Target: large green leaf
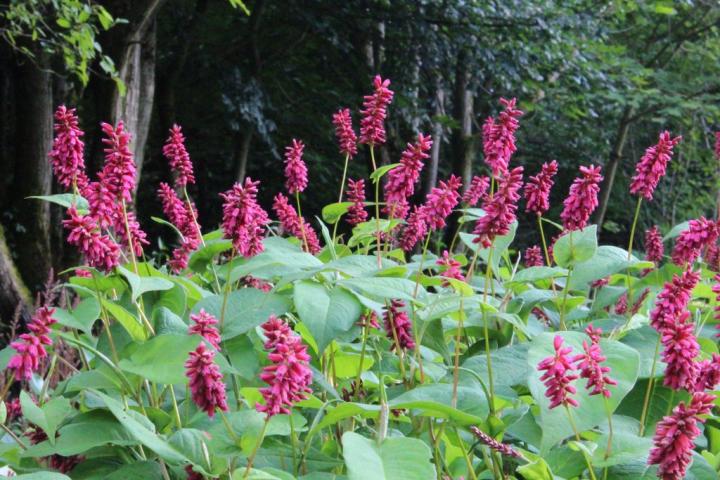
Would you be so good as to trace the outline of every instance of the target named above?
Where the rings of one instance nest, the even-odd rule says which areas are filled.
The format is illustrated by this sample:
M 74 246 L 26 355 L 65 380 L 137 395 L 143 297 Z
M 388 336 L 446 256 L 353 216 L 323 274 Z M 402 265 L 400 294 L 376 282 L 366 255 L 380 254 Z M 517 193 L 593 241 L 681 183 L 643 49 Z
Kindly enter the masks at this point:
M 42 196 L 30 196 L 26 198 L 41 200 L 56 204 L 68 209 L 73 203 L 76 207 L 79 213 L 83 214 L 87 212 L 89 208 L 88 202 L 84 197 L 70 193 L 65 193 L 61 194 L 57 194 Z
M 152 291 L 160 291 L 172 289 L 174 285 L 171 281 L 160 276 L 140 276 L 120 266 L 117 267 L 120 274 L 127 280 L 131 290 L 131 297 L 133 301 L 136 301 L 138 297 L 144 293 Z
M 125 371 L 137 374 L 153 382 L 165 384 L 176 384 L 185 382 L 184 364 L 190 352 L 196 348 L 201 340 L 200 336 L 190 335 L 165 334 L 154 337 L 138 347 L 136 351 L 132 353 L 129 359 L 124 359 L 119 362 L 120 368 Z
M 465 425 L 481 423 L 489 412 L 488 402 L 481 388 L 471 387 L 460 385 L 457 390 L 457 408 L 451 408 L 453 384 L 442 384 L 422 385 L 406 392 L 388 401 L 390 408 L 397 409 L 409 408 L 417 410 L 434 417 L 449 418 L 461 424 Z
M 240 290 L 231 292 L 228 296 L 223 327 L 221 331 L 223 339 L 226 340 L 245 333 L 267 321 L 270 315 L 281 316 L 290 310 L 290 302 L 287 297 L 272 293 L 268 293 L 252 288 L 244 288 Z M 205 298 L 196 303 L 192 310 L 196 314 L 200 309 L 204 309 L 220 320 L 222 311 L 223 295 L 214 295 Z
M 188 266 L 192 271 L 203 273 L 207 268 L 207 267 L 215 256 L 226 251 L 229 251 L 232 247 L 232 241 L 225 239 L 216 239 L 208 241 L 206 240 L 205 245 L 201 247 L 190 255 Z
M 322 217 L 324 221 L 331 225 L 335 223 L 347 212 L 349 207 L 354 203 L 350 202 L 337 202 L 330 204 L 326 205 L 322 210 Z
M 553 247 L 553 255 L 557 264 L 562 267 L 566 268 L 588 260 L 594 256 L 597 249 L 597 225 L 591 225 L 580 230 L 570 232 L 563 235 L 556 241 Z
M 648 267 L 647 263 L 639 260 L 633 256 L 628 261 L 628 255 L 626 250 L 613 246 L 600 246 L 591 258 L 576 264 L 571 277 L 570 284 L 571 288 L 583 287 L 592 282 L 606 277 L 612 274 L 620 272 L 630 267 L 639 266 Z
M 294 301 L 296 309 L 301 319 L 312 335 L 318 347 L 318 354 L 322 354 L 327 346 L 334 340 L 342 341 L 350 339 L 347 334 L 351 331 L 362 313 L 362 306 L 355 296 L 340 287 L 336 287 L 329 290 L 319 283 L 308 281 L 302 281 L 295 284 L 294 291 Z
M 545 332 L 534 338 L 528 353 L 528 363 L 531 369 L 528 384 L 533 397 L 540 408 L 539 424 L 543 431 L 542 450 L 546 451 L 560 441 L 572 435 L 573 431 L 565 410 L 562 406 L 549 410 L 549 400 L 545 395 L 546 388 L 540 380 L 541 372 L 537 371 L 537 366 L 543 359 L 554 355 L 553 340 L 556 335 L 560 335 L 565 341 L 564 345 L 572 347 L 573 351 L 570 355 L 582 352 L 582 342 L 588 338 L 583 333 L 566 331 L 555 334 Z M 600 343 L 603 353 L 607 358 L 605 364 L 611 368 L 610 376 L 618 382 L 618 386 L 610 386 L 611 396 L 607 401 L 613 412 L 633 387 L 638 377 L 640 360 L 637 351 L 617 341 L 602 339 Z M 604 400 L 601 395 L 589 396 L 583 381 L 579 379 L 576 383 L 577 394 L 573 396 L 579 403 L 578 408 L 571 408 L 573 418 L 579 430 L 583 431 L 605 422 L 607 417 Z
M 424 442 L 418 439 L 401 437 L 385 439 L 380 446 L 374 441 L 352 432 L 347 432 L 342 436 L 343 454 L 348 472 L 348 480 L 432 480 L 436 478 L 435 470 L 430 462 L 431 450 Z
M 381 277 L 373 277 L 371 278 L 351 278 L 342 280 L 338 283 L 356 292 L 376 300 L 397 299 L 413 301 L 416 284 L 417 283 L 405 278 Z M 423 298 L 425 294 L 424 287 L 418 286 L 418 298 Z
M 109 312 L 111 316 L 115 318 L 129 334 L 133 340 L 140 341 L 145 340 L 148 336 L 144 326 L 138 319 L 123 307 L 107 299 L 102 298 L 102 306 Z
M 64 309 L 58 308 L 53 316 L 59 324 L 80 330 L 87 334 L 91 334 L 93 325 L 100 315 L 100 306 L 96 298 L 90 297 L 80 302 L 71 312 Z
M 30 422 L 40 427 L 47 435 L 50 443 L 55 443 L 55 434 L 59 425 L 71 414 L 72 408 L 68 399 L 63 397 L 58 397 L 53 399 L 41 406 L 37 406 L 27 393 L 23 390 L 20 394 L 20 399 L 23 416 Z

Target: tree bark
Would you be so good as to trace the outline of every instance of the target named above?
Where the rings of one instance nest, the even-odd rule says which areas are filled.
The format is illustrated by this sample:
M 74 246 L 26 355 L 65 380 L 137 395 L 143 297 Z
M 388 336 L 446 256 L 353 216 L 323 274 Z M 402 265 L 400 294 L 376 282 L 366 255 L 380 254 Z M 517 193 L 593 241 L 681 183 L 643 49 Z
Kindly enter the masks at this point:
M 52 265 L 50 234 L 50 205 L 46 202 L 26 198 L 35 195 L 47 195 L 51 193 L 52 171 L 48 156 L 52 143 L 53 130 L 52 117 L 53 112 L 52 81 L 46 58 L 43 54 L 38 54 L 34 63 L 26 60 L 16 70 L 15 84 L 17 97 L 24 100 L 15 110 L 16 131 L 13 140 L 16 146 L 15 153 L 16 157 L 12 203 L 16 217 L 15 227 L 11 233 L 16 252 L 17 265 L 26 284 L 33 290 L 43 284 Z
M 444 104 L 445 98 L 445 93 L 441 79 L 438 75 L 436 82 L 435 103 L 433 127 L 433 144 L 430 156 L 430 161 L 425 170 L 424 192 L 425 196 L 436 186 L 441 149 L 443 138 L 443 125 L 440 117 L 445 114 Z
M 236 182 L 243 182 L 246 175 L 247 163 L 253 136 L 253 130 L 251 125 L 247 125 L 247 127 L 241 136 L 238 148 L 236 148 L 235 159 L 234 163 L 237 167 L 236 174 Z
M 0 325 L 6 326 L 10 324 L 17 314 L 24 325 L 30 320 L 30 309 L 32 302 L 30 293 L 21 278 L 16 268 L 11 256 L 6 242 L 3 228 L 0 225 Z
M 622 156 L 627 139 L 633 111 L 632 107 L 626 107 L 623 112 L 619 123 L 608 161 L 603 171 L 604 180 L 601 186 L 600 199 L 599 204 L 594 217 L 594 221 L 598 226 L 598 230 L 602 232 L 602 225 L 604 221 L 612 191 L 612 189 L 617 171 L 622 161 Z

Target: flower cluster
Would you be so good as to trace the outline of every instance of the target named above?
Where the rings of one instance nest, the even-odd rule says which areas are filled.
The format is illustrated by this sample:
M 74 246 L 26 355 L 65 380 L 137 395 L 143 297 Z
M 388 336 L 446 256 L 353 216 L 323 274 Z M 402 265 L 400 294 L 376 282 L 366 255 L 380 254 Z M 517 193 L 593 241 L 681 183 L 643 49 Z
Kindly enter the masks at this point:
M 309 387 L 312 381 L 312 373 L 308 365 L 310 358 L 306 351 L 306 347 L 299 336 L 293 332 L 287 324 L 275 316 L 270 316 L 267 322 L 261 326 L 266 337 L 264 348 L 269 351 L 268 358 L 272 364 L 265 367 L 259 377 L 269 386 L 260 390 L 265 400 L 265 404 L 258 404 L 256 408 L 259 412 L 264 412 L 269 417 L 279 414 L 289 414 L 292 406 L 299 401 L 304 400 L 311 391 Z
M 185 147 L 185 138 L 179 125 L 174 125 L 170 130 L 170 134 L 163 148 L 163 154 L 167 159 L 172 170 L 175 175 L 175 185 L 179 188 L 184 188 L 189 183 L 194 185 L 195 181 L 193 167 L 190 156 Z
M 657 263 L 662 261 L 664 254 L 664 247 L 662 238 L 658 226 L 653 226 L 645 232 L 645 260 L 651 261 Z
M 84 150 L 84 144 L 81 138 L 85 133 L 78 128 L 78 119 L 75 113 L 75 109 L 69 109 L 60 104 L 55 113 L 55 122 L 54 126 L 55 134 L 52 149 L 49 155 L 55 176 L 59 183 L 64 187 L 69 189 L 76 185 L 81 191 L 86 185 L 88 180 L 85 175 Z
M 389 80 L 383 80 L 378 74 L 373 81 L 374 92 L 364 97 L 360 130 L 360 143 L 371 145 L 380 145 L 385 143 L 386 137 L 384 122 L 387 115 L 387 108 L 394 96 L 394 92 L 388 88 L 390 84 Z
M 585 331 L 591 339 L 590 345 L 584 339 L 583 344 L 584 353 L 578 355 L 573 358 L 573 362 L 577 364 L 577 369 L 580 373 L 579 377 L 587 380 L 586 390 L 589 390 L 589 395 L 602 395 L 608 399 L 611 395 L 610 390 L 606 387 L 609 385 L 617 385 L 617 381 L 609 377 L 610 368 L 602 364 L 606 359 L 602 352 L 599 342 L 599 338 L 602 333 L 602 329 L 596 329 L 590 324 Z
M 368 215 L 365 209 L 365 183 L 363 179 L 356 180 L 348 179 L 348 201 L 353 202 L 348 208 L 347 222 L 353 226 L 363 222 L 367 220 Z
M 71 206 L 67 211 L 69 219 L 63 220 L 63 226 L 70 231 L 68 238 L 68 243 L 77 247 L 90 266 L 106 271 L 110 271 L 119 264 L 120 256 L 120 247 L 108 236 L 100 233 L 98 226 L 93 218 L 87 215 L 84 216 L 79 214 L 75 206 Z
M 220 195 L 223 199 L 223 221 L 222 225 L 224 237 L 232 240 L 234 248 L 244 257 L 253 257 L 264 250 L 262 241 L 264 237 L 267 225 L 270 221 L 267 212 L 257 203 L 257 195 L 259 182 L 247 177 L 243 184 L 235 183 L 231 189 Z
M 524 255 L 524 263 L 526 267 L 541 266 L 545 265 L 545 260 L 543 259 L 543 255 L 542 251 L 540 247 L 536 245 L 526 248 Z
M 465 278 L 461 270 L 461 263 L 450 256 L 449 252 L 445 250 L 440 258 L 436 262 L 436 264 L 444 268 L 440 275 L 446 279 L 455 279 L 464 282 Z M 442 285 L 446 287 L 449 286 L 449 282 L 444 279 Z
M 157 194 L 161 201 L 162 205 L 163 211 L 171 223 L 175 225 L 182 235 L 181 245 L 173 250 L 173 256 L 169 263 L 173 272 L 178 273 L 187 268 L 189 256 L 202 242 L 200 228 L 197 222 L 197 213 L 193 205 L 182 201 L 168 184 L 161 182 Z
M 600 189 L 599 183 L 603 180 L 601 173 L 601 166 L 580 166 L 581 176 L 575 179 L 570 189 L 568 197 L 563 202 L 564 208 L 560 215 L 564 229 L 568 231 L 579 230 L 585 227 L 592 213 L 598 205 L 598 193 Z
M 350 110 L 346 108 L 340 110 L 332 116 L 332 121 L 336 129 L 336 136 L 338 141 L 340 153 L 347 156 L 352 157 L 357 154 L 357 138 L 352 126 L 352 120 Z
M 293 206 L 289 204 L 287 197 L 280 193 L 275 196 L 273 206 L 273 210 L 282 224 L 283 229 L 287 231 L 299 239 L 303 240 L 303 249 L 313 254 L 317 253 L 321 250 L 319 239 L 316 233 L 303 217 L 300 217 Z
M 680 233 L 677 239 L 671 255 L 672 262 L 680 266 L 686 264 L 692 264 L 699 256 L 703 248 L 713 244 L 717 241 L 720 231 L 717 223 L 703 217 L 689 221 L 688 228 Z
M 468 207 L 474 207 L 482 199 L 484 200 L 490 184 L 489 178 L 485 176 L 473 176 L 469 185 L 462 198 L 462 202 Z
M 470 430 L 480 442 L 487 446 L 493 450 L 507 456 L 519 459 L 524 458 L 521 453 L 516 450 L 509 445 L 498 441 L 475 426 L 471 426 Z
M 285 184 L 287 191 L 291 194 L 295 194 L 304 191 L 308 184 L 307 167 L 303 159 L 304 146 L 303 142 L 293 139 L 291 145 L 285 148 L 285 169 L 284 171 L 286 180 Z
M 478 220 L 473 232 L 477 237 L 474 242 L 481 243 L 484 248 L 489 248 L 496 236 L 507 235 L 510 230 L 510 226 L 516 219 L 517 203 L 520 197 L 519 191 L 522 186 L 523 167 L 517 167 L 509 171 L 505 172 L 498 182 L 498 191 L 484 202 L 485 215 Z
M 524 192 L 526 201 L 526 208 L 528 212 L 533 213 L 539 216 L 544 214 L 549 208 L 549 196 L 553 183 L 553 178 L 558 170 L 558 163 L 554 160 L 549 163 L 542 163 L 541 172 L 534 176 L 531 176 L 525 186 Z
M 515 133 L 519 126 L 518 118 L 523 115 L 523 112 L 516 108 L 516 98 L 508 99 L 501 98 L 500 103 L 504 106 L 504 110 L 501 112 L 497 121 L 492 117 L 488 117 L 483 125 L 482 131 L 483 135 L 483 147 L 486 164 L 491 168 L 493 175 L 497 177 L 507 171 L 512 154 L 517 150 L 515 143 Z
M 228 410 L 226 398 L 225 386 L 223 382 L 223 377 L 217 364 L 214 362 L 215 352 L 207 349 L 205 343 L 200 343 L 196 349 L 190 353 L 189 357 L 185 364 L 186 374 L 189 380 L 189 386 L 192 394 L 192 398 L 196 405 L 202 410 L 206 412 L 209 417 L 213 417 L 217 408 L 224 412 Z
M 384 188 L 384 194 L 386 203 L 385 212 L 394 218 L 406 218 L 409 208 L 408 200 L 414 193 L 414 188 L 419 179 L 424 160 L 430 157 L 428 153 L 432 146 L 431 136 L 424 136 L 421 132 L 415 145 L 408 143 L 401 156 L 400 165 L 387 173 L 387 181 Z
M 47 357 L 46 345 L 52 345 L 52 341 L 49 336 L 50 328 L 57 321 L 53 317 L 56 309 L 45 306 L 43 306 L 37 309 L 28 326 L 29 333 L 21 334 L 18 341 L 11 342 L 11 347 L 17 352 L 10 358 L 7 368 L 13 371 L 16 379 L 21 380 L 29 380 L 32 376 L 33 372 L 37 372 L 40 367 L 40 361 Z
M 571 373 L 573 370 L 572 359 L 569 354 L 573 350 L 569 347 L 563 347 L 563 338 L 557 334 L 554 339 L 553 346 L 555 351 L 554 355 L 546 358 L 538 364 L 537 370 L 546 372 L 539 378 L 546 385 L 546 391 L 545 396 L 550 399 L 549 409 L 553 409 L 561 405 L 577 407 L 579 404 L 571 395 L 575 394 L 576 390 L 572 383 L 579 376 Z
M 647 149 L 641 159 L 636 165 L 636 172 L 631 181 L 630 190 L 632 194 L 640 195 L 647 200 L 652 200 L 654 191 L 660 180 L 666 173 L 667 165 L 673 154 L 673 147 L 681 141 L 682 137 L 671 138 L 670 133 L 667 131 L 660 133 L 659 139 L 657 144 L 648 148 Z
M 221 338 L 216 326 L 218 322 L 216 318 L 201 308 L 197 314 L 191 314 L 190 318 L 193 323 L 188 329 L 188 333 L 199 335 L 211 344 L 216 350 L 220 350 L 220 346 Z
M 391 350 L 398 348 L 401 350 L 411 349 L 415 348 L 415 343 L 412 332 L 412 323 L 406 312 L 402 310 L 405 306 L 404 302 L 400 300 L 392 300 L 384 312 L 384 326 L 387 338 L 392 342 Z

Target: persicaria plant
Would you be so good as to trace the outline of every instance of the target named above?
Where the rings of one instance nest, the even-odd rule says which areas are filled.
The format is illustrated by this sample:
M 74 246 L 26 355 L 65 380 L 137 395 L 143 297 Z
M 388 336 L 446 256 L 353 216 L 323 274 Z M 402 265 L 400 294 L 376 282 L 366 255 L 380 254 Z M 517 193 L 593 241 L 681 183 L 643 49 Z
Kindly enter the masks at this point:
M 420 131 L 410 139 L 397 164 L 378 165 L 376 149 L 388 141 L 385 127 L 394 95 L 389 81 L 377 76 L 360 109 L 342 108 L 332 115 L 343 174 L 336 201 L 316 217 L 302 213 L 305 196 L 313 194 L 313 181 L 303 156 L 313 148 L 298 138 L 289 140 L 282 164 L 284 191 L 272 192 L 272 205 L 261 204 L 262 182 L 248 177 L 219 193 L 223 222 L 214 229 L 201 219 L 187 188 L 195 183 L 191 140 L 174 124 L 162 151 L 174 181 L 157 185 L 157 200 L 166 217 L 159 220 L 172 244 L 170 255 L 154 254 L 133 208 L 136 173 L 130 134 L 122 123 L 101 125 L 106 163 L 96 175 L 86 172 L 82 125 L 74 110 L 60 105 L 55 116 L 56 137 L 48 160 L 64 193 L 45 198 L 65 208 L 64 229 L 79 261 L 40 296 L 31 322 L 20 327 L 0 357 L 4 370 L 1 406 L 3 473 L 29 479 L 393 479 L 539 479 L 718 478 L 720 425 L 714 415 L 720 366 L 715 325 L 720 325 L 719 224 L 703 216 L 663 233 L 656 225 L 645 226 L 643 246 L 634 245 L 642 202 L 650 202 L 682 140 L 664 131 L 639 160 L 628 195 L 638 200 L 627 248 L 600 244 L 592 220 L 603 175 L 601 166 L 582 164 L 563 201 L 552 203 L 559 164 L 549 159 L 536 172 L 513 162 L 523 121 L 522 103 L 501 98 L 498 114 L 483 122 L 484 167 L 465 183 L 454 174 L 442 179 L 418 202 L 417 186 L 434 140 Z M 366 178 L 347 178 L 349 164 L 366 158 L 374 171 Z M 513 243 L 520 227 L 529 244 Z

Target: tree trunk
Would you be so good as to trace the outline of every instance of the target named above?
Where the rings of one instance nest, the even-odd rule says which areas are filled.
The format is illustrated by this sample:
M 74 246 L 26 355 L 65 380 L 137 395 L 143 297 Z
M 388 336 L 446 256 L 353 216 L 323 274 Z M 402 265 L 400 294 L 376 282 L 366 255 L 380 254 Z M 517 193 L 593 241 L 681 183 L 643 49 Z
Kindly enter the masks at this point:
M 253 133 L 252 125 L 248 125 L 241 136 L 238 148 L 236 148 L 235 159 L 234 163 L 237 167 L 236 172 L 236 182 L 243 182 L 246 176 L 247 164 Z
M 433 144 L 430 156 L 430 161 L 425 170 L 424 191 L 425 197 L 434 188 L 437 182 L 438 171 L 441 149 L 443 138 L 443 125 L 440 117 L 445 114 L 444 107 L 445 94 L 440 77 L 438 76 L 436 83 L 435 106 L 432 138 L 433 136 Z
M 51 75 L 44 55 L 38 54 L 35 60 L 37 64 L 27 61 L 17 68 L 15 83 L 17 98 L 23 99 L 22 106 L 18 105 L 15 111 L 16 131 L 13 140 L 16 146 L 16 157 L 12 203 L 16 216 L 15 227 L 11 233 L 16 252 L 17 265 L 26 284 L 33 290 L 42 286 L 52 265 L 50 234 L 50 205 L 46 202 L 26 198 L 35 195 L 47 195 L 51 193 L 52 171 L 48 156 L 52 144 L 53 130 L 53 105 Z
M 0 225 L 0 325 L 8 326 L 17 314 L 24 325 L 30 320 L 30 309 L 32 302 L 30 293 L 21 278 L 15 266 L 6 243 L 3 229 Z
M 604 221 L 613 187 L 615 177 L 622 160 L 623 151 L 627 140 L 629 129 L 631 123 L 630 119 L 633 114 L 633 108 L 626 107 L 619 122 L 612 149 L 607 163 L 603 171 L 604 181 L 601 187 L 600 198 L 599 204 L 594 217 L 594 221 L 598 226 L 598 230 L 602 232 L 602 225 Z

